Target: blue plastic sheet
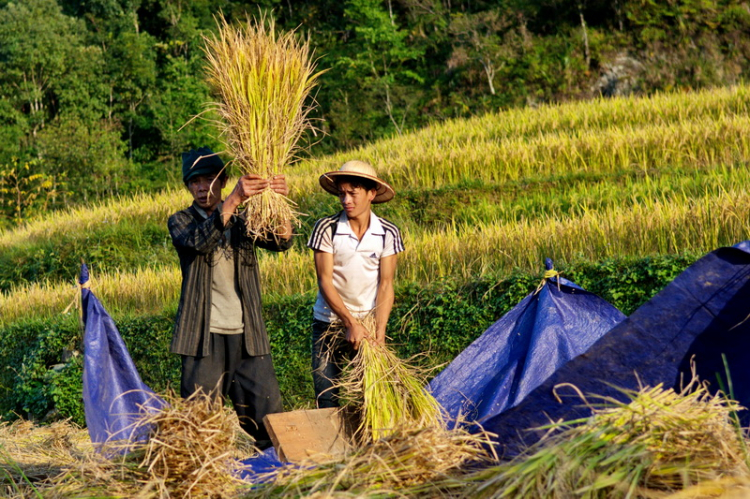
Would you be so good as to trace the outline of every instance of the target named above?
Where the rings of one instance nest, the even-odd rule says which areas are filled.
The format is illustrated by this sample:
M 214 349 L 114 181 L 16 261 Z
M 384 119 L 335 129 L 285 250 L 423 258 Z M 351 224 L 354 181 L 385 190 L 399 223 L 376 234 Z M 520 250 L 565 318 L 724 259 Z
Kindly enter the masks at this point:
M 490 327 L 429 383 L 432 393 L 445 409 L 450 419 L 455 420 L 460 415 L 468 422 L 483 422 L 516 405 L 569 360 L 584 352 L 605 333 L 625 318 L 621 312 L 604 300 L 561 277 L 550 277 L 541 288 L 525 297 L 520 303 Z M 552 263 L 548 258 L 546 265 L 548 270 L 552 269 Z
M 537 440 L 542 433 L 535 431 L 523 431 L 545 425 L 551 420 L 570 420 L 591 416 L 591 411 L 582 401 L 579 394 L 564 384 L 572 384 L 592 401 L 591 395 L 612 397 L 623 402 L 628 399 L 618 388 L 638 390 L 640 385 L 680 389 L 691 378 L 690 363 L 694 361 L 699 378 L 710 382 L 712 391 L 728 387 L 731 378 L 733 397 L 746 407 L 750 406 L 750 320 L 750 243 L 744 242 L 733 247 L 716 249 L 693 264 L 650 300 L 606 334 L 582 355 L 567 363 L 533 391 L 517 406 L 484 422 L 485 428 L 497 434 L 500 449 L 511 455 Z M 739 415 L 744 426 L 748 423 L 748 411 L 742 411 Z
M 262 483 L 267 478 L 262 476 L 290 463 L 281 462 L 274 447 L 270 447 L 264 451 L 250 458 L 241 460 L 242 468 L 239 474 L 241 479 L 253 483 Z
M 100 302 L 88 287 L 89 273 L 85 263 L 81 268 L 79 282 L 81 286 L 83 317 L 85 327 L 84 341 L 83 397 L 86 423 L 93 444 L 101 444 L 109 440 L 117 440 L 134 442 L 146 438 L 147 428 L 141 428 L 141 433 L 135 434 L 133 424 L 145 410 L 159 410 L 166 404 L 141 379 L 115 324 Z M 126 451 L 128 446 L 123 446 L 120 450 Z

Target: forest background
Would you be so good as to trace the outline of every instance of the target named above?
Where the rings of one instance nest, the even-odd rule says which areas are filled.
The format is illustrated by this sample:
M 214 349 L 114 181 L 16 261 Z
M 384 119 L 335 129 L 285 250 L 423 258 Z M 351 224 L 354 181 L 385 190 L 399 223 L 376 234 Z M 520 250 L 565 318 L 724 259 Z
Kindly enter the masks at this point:
M 184 126 L 211 101 L 203 76 L 202 34 L 216 29 L 215 15 L 221 11 L 232 20 L 263 12 L 276 20 L 279 29 L 296 29 L 309 38 L 316 51 L 319 68 L 327 70 L 318 90 L 315 116 L 319 134 L 309 136 L 306 154 L 315 156 L 354 148 L 379 138 L 400 135 L 446 119 L 473 116 L 502 109 L 613 95 L 723 86 L 741 82 L 750 70 L 750 8 L 740 0 L 493 0 L 308 0 L 264 0 L 256 3 L 237 0 L 0 0 L 0 227 L 9 228 L 45 211 L 137 192 L 152 192 L 179 183 L 179 154 L 200 144 L 220 148 L 209 114 Z

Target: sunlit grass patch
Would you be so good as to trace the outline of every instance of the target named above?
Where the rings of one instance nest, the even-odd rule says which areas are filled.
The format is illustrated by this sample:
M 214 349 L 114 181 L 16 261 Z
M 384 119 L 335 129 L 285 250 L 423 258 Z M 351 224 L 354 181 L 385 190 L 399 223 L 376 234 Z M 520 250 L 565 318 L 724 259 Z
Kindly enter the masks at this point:
M 192 202 L 188 191 L 181 187 L 154 194 L 138 194 L 113 198 L 100 203 L 45 214 L 11 230 L 0 230 L 0 250 L 13 246 L 27 244 L 38 240 L 58 237 L 64 234 L 77 233 L 83 236 L 88 231 L 96 231 L 98 227 L 127 223 L 134 224 L 149 220 L 164 220 L 165 228 L 168 216 L 175 212 L 188 206 Z
M 180 273 L 179 266 L 165 269 L 141 269 L 132 273 L 120 272 L 97 274 L 92 273 L 91 288 L 113 316 L 117 317 L 127 313 L 141 315 L 160 314 L 171 304 L 176 305 L 180 289 Z M 78 313 L 75 304 L 80 301 L 80 291 L 74 282 L 66 283 L 53 283 L 43 282 L 15 288 L 6 294 L 0 293 L 0 325 L 31 317 L 45 317 L 65 313 Z
M 677 193 L 649 199 L 624 207 L 616 205 L 599 210 L 583 210 L 579 216 L 570 217 L 565 214 L 506 222 L 483 222 L 422 231 L 407 228 L 403 231 L 407 249 L 399 258 L 398 281 L 427 284 L 446 277 L 466 281 L 488 275 L 508 274 L 516 270 L 535 272 L 547 256 L 561 264 L 584 260 L 597 261 L 610 258 L 686 253 L 704 253 L 748 239 L 750 232 L 750 194 L 738 185 L 718 193 L 695 197 Z M 179 294 L 180 270 L 174 267 L 95 275 L 92 287 L 115 315 L 127 312 L 142 314 L 154 312 L 176 302 Z M 270 296 L 313 293 L 317 287 L 311 252 L 305 248 L 295 248 L 281 254 L 261 253 L 259 260 L 263 292 Z M 73 283 L 38 284 L 18 287 L 0 297 L 0 323 L 7 323 L 26 316 L 58 314 L 77 294 Z
M 301 171 L 320 172 L 351 157 L 356 157 L 371 162 L 395 188 L 422 186 L 434 188 L 475 179 L 493 182 L 516 180 L 530 175 L 612 171 L 623 169 L 643 170 L 667 165 L 687 168 L 749 160 L 750 142 L 747 135 L 750 111 L 750 94 L 747 87 L 739 87 L 692 93 L 661 94 L 650 98 L 623 98 L 545 106 L 535 109 L 510 110 L 470 119 L 449 121 L 406 135 L 383 140 L 357 149 L 309 161 L 300 166 Z M 297 187 L 303 192 L 315 187 L 314 178 L 307 178 Z

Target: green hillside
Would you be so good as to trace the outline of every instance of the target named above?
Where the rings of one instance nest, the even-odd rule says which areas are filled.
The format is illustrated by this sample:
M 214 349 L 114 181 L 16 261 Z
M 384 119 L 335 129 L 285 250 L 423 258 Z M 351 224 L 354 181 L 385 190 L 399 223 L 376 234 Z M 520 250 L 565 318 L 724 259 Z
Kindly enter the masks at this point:
M 521 140 L 575 127 L 586 131 L 646 120 L 626 102 L 617 111 L 607 106 L 579 117 L 564 110 L 551 113 L 546 105 L 608 96 L 649 95 L 664 91 L 694 91 L 746 82 L 750 73 L 750 11 L 743 0 L 616 1 L 504 0 L 308 0 L 301 2 L 274 0 L 0 0 L 0 227 L 10 228 L 48 210 L 103 201 L 113 196 L 160 191 L 179 178 L 171 168 L 183 151 L 203 145 L 216 147 L 220 142 L 209 103 L 215 101 L 206 79 L 205 37 L 217 32 L 216 14 L 221 12 L 230 23 L 243 23 L 256 15 L 272 21 L 281 32 L 294 31 L 311 42 L 318 68 L 325 71 L 315 91 L 316 107 L 311 116 L 320 132 L 303 138 L 313 157 L 344 151 L 395 135 L 410 141 L 413 132 L 450 119 L 480 117 L 502 110 L 535 106 L 548 116 L 537 118 L 523 110 L 507 113 L 508 122 L 497 122 L 492 114 L 466 123 L 476 129 L 442 145 L 450 148 L 428 154 L 432 142 L 421 142 L 399 153 L 402 158 L 421 158 L 424 169 L 463 150 L 463 143 L 489 134 Z M 653 126 L 689 119 L 706 106 L 693 103 L 686 111 L 672 105 L 656 113 L 645 108 Z M 520 157 L 515 178 L 533 164 Z M 541 148 L 556 147 L 551 135 L 536 145 Z M 517 148 L 511 139 L 503 147 Z M 527 151 L 541 160 L 546 155 Z
M 552 258 L 565 275 L 629 313 L 703 253 L 747 239 L 749 232 L 750 86 L 691 93 L 660 94 L 649 98 L 618 98 L 502 112 L 473 119 L 451 121 L 354 150 L 302 162 L 289 169 L 290 196 L 304 215 L 293 250 L 280 255 L 263 254 L 261 260 L 266 312 L 287 406 L 309 405 L 307 331 L 315 284 L 311 253 L 303 246 L 317 217 L 337 211 L 337 200 L 317 187 L 317 176 L 354 157 L 370 161 L 397 190 L 397 199 L 375 210 L 402 227 L 407 250 L 399 262 L 397 301 L 391 331 L 403 355 L 430 350 L 426 363 L 446 362 L 538 283 L 545 256 Z M 62 374 L 50 374 L 49 366 L 60 363 L 61 350 L 77 350 L 81 338 L 74 315 L 60 315 L 78 292 L 72 283 L 82 259 L 91 265 L 94 291 L 119 322 L 136 358 L 149 372 L 143 377 L 158 389 L 173 380 L 172 359 L 166 352 L 179 284 L 178 262 L 166 229 L 166 217 L 189 203 L 188 194 L 178 186 L 164 193 L 112 199 L 96 207 L 49 214 L 0 235 L 0 337 L 7 364 L 26 368 L 12 396 L 0 392 L 0 414 L 11 409 L 39 416 L 60 402 L 74 387 L 80 360 L 69 361 Z M 33 405 L 29 394 L 45 382 L 48 390 Z M 159 370 L 151 372 L 155 358 L 164 359 Z M 77 415 L 75 405 L 61 412 Z
M 401 282 L 426 283 L 448 277 L 466 281 L 488 274 L 506 274 L 515 269 L 536 272 L 547 255 L 561 264 L 582 260 L 676 254 L 686 251 L 702 252 L 746 239 L 749 218 L 746 188 L 750 155 L 750 88 L 735 88 L 689 94 L 660 95 L 649 99 L 616 99 L 505 112 L 470 120 L 457 120 L 404 137 L 383 140 L 365 148 L 301 163 L 289 169 L 291 197 L 304 215 L 294 249 L 286 254 L 264 256 L 265 291 L 271 296 L 310 292 L 315 286 L 309 252 L 303 247 L 315 218 L 337 211 L 336 199 L 317 187 L 317 176 L 351 158 L 370 160 L 399 191 L 395 200 L 376 209 L 403 229 L 408 249 L 398 268 Z M 0 232 L 0 287 L 4 290 L 2 322 L 11 321 L 13 303 L 24 302 L 30 313 L 39 314 L 25 294 L 38 295 L 52 314 L 58 304 L 38 290 L 70 287 L 81 258 L 89 264 L 105 290 L 108 281 L 117 278 L 119 290 L 105 295 L 112 303 L 139 271 L 155 282 L 177 284 L 177 260 L 166 229 L 166 217 L 189 203 L 187 192 L 178 187 L 158 195 L 115 199 L 94 208 L 52 214 L 14 230 Z M 153 299 L 156 310 L 164 305 Z

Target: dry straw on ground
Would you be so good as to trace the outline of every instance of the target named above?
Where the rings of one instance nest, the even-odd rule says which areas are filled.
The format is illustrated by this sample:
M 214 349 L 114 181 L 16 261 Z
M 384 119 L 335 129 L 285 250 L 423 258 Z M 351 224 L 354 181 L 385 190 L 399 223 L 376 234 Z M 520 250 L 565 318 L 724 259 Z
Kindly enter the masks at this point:
M 678 492 L 660 497 L 659 499 L 747 499 L 750 495 L 750 477 L 739 477 L 731 476 L 703 482 L 699 484 L 688 487 Z
M 628 404 L 606 398 L 611 405 L 605 408 L 594 408 L 594 415 L 586 421 L 558 427 L 561 431 L 533 447 L 525 454 L 511 462 L 492 467 L 470 476 L 465 482 L 470 485 L 462 496 L 466 498 L 628 498 L 652 498 L 663 497 L 692 485 L 726 476 L 749 477 L 745 436 L 734 422 L 733 415 L 741 407 L 721 395 L 711 395 L 704 386 L 694 382 L 681 393 L 661 388 L 645 388 L 638 392 L 626 392 L 631 400 Z
M 283 173 L 285 167 L 293 161 L 299 149 L 299 141 L 305 131 L 312 128 L 309 115 L 314 103 L 310 94 L 321 72 L 316 72 L 309 41 L 299 41 L 295 32 L 277 33 L 272 19 L 263 17 L 254 20 L 249 18 L 240 26 L 232 26 L 222 16 L 219 21 L 219 34 L 205 37 L 205 50 L 208 61 L 207 80 L 212 91 L 219 99 L 213 105 L 222 120 L 218 124 L 229 153 L 243 174 L 255 174 L 267 179 Z M 246 204 L 248 232 L 258 237 L 282 233 L 286 221 L 296 222 L 297 214 L 292 208 L 288 199 L 268 189 L 260 195 L 251 197 Z
M 18 490 L 17 495 L 6 495 L 1 497 L 34 497 L 57 498 L 90 497 L 117 497 L 140 498 L 235 497 L 249 484 L 238 476 L 243 466 L 238 459 L 249 457 L 257 452 L 250 438 L 241 430 L 235 413 L 214 397 L 198 392 L 187 399 L 166 395 L 169 406 L 157 413 L 145 414 L 135 425 L 151 429 L 150 439 L 134 447 L 131 453 L 110 459 L 108 450 L 117 450 L 117 443 L 112 443 L 102 454 L 94 452 L 90 442 L 86 452 L 60 445 L 55 446 L 47 445 L 47 452 L 59 447 L 64 451 L 53 452 L 48 461 L 43 460 L 44 454 L 38 443 L 33 454 L 30 446 L 26 445 L 26 453 L 34 456 L 27 459 L 3 442 L 3 446 L 15 463 L 10 472 L 3 466 L 8 490 Z M 55 441 L 65 441 L 57 431 Z
M 169 406 L 161 411 L 144 417 L 136 425 L 151 429 L 151 436 L 144 445 L 124 458 L 125 461 L 138 461 L 138 466 L 150 479 L 159 482 L 174 497 L 208 494 L 217 494 L 239 481 L 234 475 L 238 464 L 235 457 L 247 457 L 257 451 L 252 445 L 252 440 L 240 430 L 232 411 L 225 407 L 222 399 L 198 391 L 186 399 L 170 396 Z M 242 444 L 238 450 L 238 439 Z
M 392 434 L 327 462 L 284 466 L 267 475 L 257 476 L 252 487 L 234 475 L 239 464 L 232 457 L 247 457 L 252 449 L 235 441 L 239 429 L 235 414 L 211 399 L 189 400 L 169 399 L 171 407 L 158 416 L 148 416 L 140 425 L 156 425 L 150 442 L 131 455 L 112 461 L 95 452 L 85 432 L 65 422 L 38 428 L 27 422 L 0 425 L 0 497 L 21 498 L 123 497 L 142 498 L 207 497 L 300 497 L 317 498 L 350 497 L 554 498 L 735 499 L 747 496 L 750 485 L 746 439 L 732 419 L 740 406 L 695 384 L 680 393 L 658 387 L 629 392 L 630 403 L 607 400 L 609 406 L 593 408 L 592 418 L 555 426 L 560 430 L 513 461 L 499 464 L 490 452 L 490 434 L 433 427 L 395 429 Z
M 13 498 L 39 497 L 36 484 L 46 483 L 69 467 L 74 466 L 93 452 L 93 446 L 86 431 L 67 421 L 58 422 L 45 426 L 38 426 L 26 420 L 18 420 L 12 423 L 0 423 L 0 497 Z
M 469 463 L 485 463 L 493 459 L 489 449 L 490 436 L 484 432 L 470 433 L 464 429 L 448 430 L 442 427 L 424 427 L 419 429 L 397 428 L 390 435 L 324 463 L 317 463 L 309 467 L 302 463 L 298 466 L 287 465 L 263 477 L 266 483 L 254 488 L 246 497 L 404 497 L 425 494 L 428 498 L 440 493 L 434 485 L 448 479 L 449 475 Z

